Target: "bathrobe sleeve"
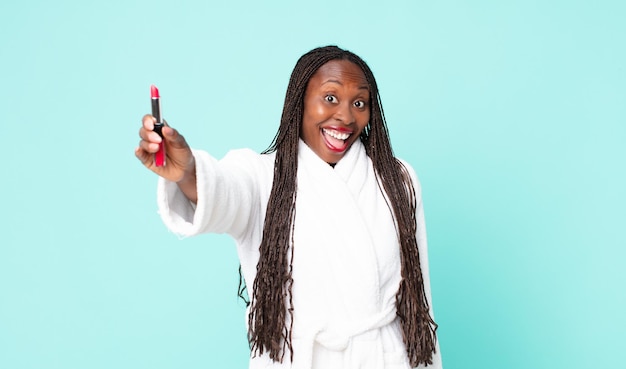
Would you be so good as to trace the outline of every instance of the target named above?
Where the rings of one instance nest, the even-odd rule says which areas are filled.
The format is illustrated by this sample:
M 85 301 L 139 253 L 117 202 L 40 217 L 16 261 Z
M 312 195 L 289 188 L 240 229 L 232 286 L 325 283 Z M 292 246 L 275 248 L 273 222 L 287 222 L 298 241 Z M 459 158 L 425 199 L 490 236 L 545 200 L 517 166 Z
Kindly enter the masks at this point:
M 196 170 L 198 197 L 197 205 L 188 200 L 175 183 L 159 177 L 157 192 L 157 201 L 160 215 L 165 225 L 173 232 L 182 237 L 186 237 L 208 232 L 215 233 L 228 233 L 236 239 L 243 238 L 253 225 L 262 223 L 262 219 L 258 219 L 261 213 L 261 200 L 259 195 L 262 177 L 263 168 L 267 161 L 262 159 L 260 155 L 248 149 L 230 151 L 222 160 L 217 160 L 204 151 L 192 150 L 196 163 Z
M 417 225 L 416 234 L 416 238 L 418 245 L 420 261 L 420 265 L 423 277 L 425 291 L 430 310 L 430 314 L 433 319 L 435 319 L 433 308 L 432 295 L 430 282 L 430 278 L 428 256 L 428 251 L 424 211 L 422 196 L 422 190 L 421 185 L 413 168 L 406 161 L 401 161 L 407 170 L 415 189 L 416 199 L 416 219 Z M 433 364 L 428 366 L 427 368 L 438 369 L 442 368 L 442 363 L 441 354 L 439 346 L 439 340 L 437 340 L 436 347 L 436 352 L 433 356 Z M 418 368 L 425 368 L 421 364 Z

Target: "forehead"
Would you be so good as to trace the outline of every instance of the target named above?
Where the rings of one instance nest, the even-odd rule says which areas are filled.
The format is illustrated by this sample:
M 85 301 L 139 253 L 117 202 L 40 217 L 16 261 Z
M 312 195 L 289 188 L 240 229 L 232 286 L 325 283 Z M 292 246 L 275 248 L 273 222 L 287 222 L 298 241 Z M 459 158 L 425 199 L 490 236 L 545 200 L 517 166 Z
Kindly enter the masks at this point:
M 355 84 L 361 87 L 368 87 L 368 82 L 361 68 L 352 62 L 347 60 L 331 60 L 320 67 L 311 78 L 310 82 L 314 84 L 322 84 L 326 82 L 333 81 L 342 84 Z

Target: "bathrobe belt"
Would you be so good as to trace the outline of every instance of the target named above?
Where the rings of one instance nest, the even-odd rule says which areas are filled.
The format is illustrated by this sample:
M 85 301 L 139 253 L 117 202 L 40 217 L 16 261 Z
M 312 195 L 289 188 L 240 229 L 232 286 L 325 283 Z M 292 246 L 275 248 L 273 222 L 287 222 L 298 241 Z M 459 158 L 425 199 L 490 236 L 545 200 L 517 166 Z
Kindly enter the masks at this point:
M 353 352 L 355 348 L 354 342 L 353 338 L 368 332 L 379 329 L 392 323 L 396 317 L 396 309 L 393 304 L 385 310 L 360 320 L 351 321 L 340 329 L 331 331 L 321 330 L 306 332 L 300 332 L 297 337 L 292 338 L 297 344 L 294 343 L 294 364 L 294 368 L 301 369 L 310 369 L 312 365 L 314 344 L 316 343 L 329 350 L 336 351 L 345 351 L 344 358 L 345 362 L 343 367 L 348 368 L 355 367 L 355 365 L 351 365 L 350 361 L 356 358 L 364 356 L 358 353 L 365 349 L 370 355 L 372 351 L 379 351 L 378 360 L 369 360 L 366 368 L 361 365 L 358 368 L 369 369 L 380 368 L 383 360 L 383 351 L 381 339 L 368 340 L 366 346 L 362 346 L 358 348 L 357 352 Z

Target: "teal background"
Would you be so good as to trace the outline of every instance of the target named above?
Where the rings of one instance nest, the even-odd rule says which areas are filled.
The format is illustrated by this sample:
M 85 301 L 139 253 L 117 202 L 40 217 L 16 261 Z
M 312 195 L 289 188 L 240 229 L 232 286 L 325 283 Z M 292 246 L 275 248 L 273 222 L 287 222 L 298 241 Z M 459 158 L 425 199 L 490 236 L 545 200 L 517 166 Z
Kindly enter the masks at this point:
M 181 241 L 165 229 L 156 212 L 154 175 L 143 168 L 133 154 L 142 115 L 149 112 L 149 85 L 155 83 L 161 90 L 164 115 L 192 144 L 221 158 L 231 148 L 250 147 L 259 151 L 268 146 L 277 128 L 289 74 L 301 54 L 317 46 L 334 43 L 358 53 L 368 62 L 378 79 L 395 152 L 415 167 L 422 181 L 428 231 L 434 305 L 445 368 L 614 368 L 624 365 L 620 358 L 626 343 L 625 293 L 626 123 L 626 3 L 619 1 L 535 1 L 241 2 L 113 0 L 106 2 L 28 1 L 0 3 L 0 155 L 2 159 L 0 243 L 0 368 L 246 368 L 248 359 L 243 303 L 237 299 L 238 263 L 232 239 L 222 235 L 205 235 Z

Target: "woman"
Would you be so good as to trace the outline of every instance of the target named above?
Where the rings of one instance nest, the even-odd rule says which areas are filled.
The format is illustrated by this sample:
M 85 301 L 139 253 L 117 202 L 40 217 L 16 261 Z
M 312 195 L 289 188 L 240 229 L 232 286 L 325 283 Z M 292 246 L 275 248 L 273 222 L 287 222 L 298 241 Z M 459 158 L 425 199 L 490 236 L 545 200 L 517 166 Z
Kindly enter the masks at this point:
M 184 138 L 169 126 L 163 129 L 167 155 L 167 167 L 155 167 L 153 158 L 161 139 L 153 130 L 154 117 L 144 116 L 136 155 L 146 167 L 159 175 L 158 202 L 163 221 L 174 232 L 186 236 L 207 232 L 228 233 L 236 240 L 243 275 L 247 286 L 252 286 L 248 318 L 249 339 L 252 351 L 250 368 L 408 368 L 427 364 L 442 367 L 435 333 L 437 326 L 432 318 L 424 222 L 419 183 L 411 167 L 393 156 L 375 79 L 366 63 L 354 54 L 334 46 L 313 49 L 298 60 L 290 79 L 279 129 L 270 147 L 260 155 L 246 149 L 233 151 L 219 161 L 204 152 L 190 149 Z

